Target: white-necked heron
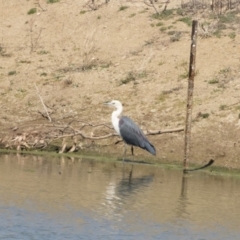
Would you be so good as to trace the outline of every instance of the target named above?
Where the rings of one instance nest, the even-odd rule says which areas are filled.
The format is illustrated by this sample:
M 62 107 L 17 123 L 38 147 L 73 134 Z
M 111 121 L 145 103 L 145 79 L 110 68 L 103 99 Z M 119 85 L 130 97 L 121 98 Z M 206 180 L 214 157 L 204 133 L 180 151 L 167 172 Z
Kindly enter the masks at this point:
M 149 141 L 146 137 L 143 132 L 137 124 L 127 116 L 121 116 L 122 110 L 123 112 L 123 107 L 121 102 L 117 100 L 112 100 L 112 101 L 104 103 L 105 105 L 109 105 L 114 107 L 117 109 L 116 110 L 112 112 L 112 118 L 111 116 L 113 126 L 115 130 L 121 137 L 125 143 L 124 146 L 124 152 L 123 161 L 126 154 L 126 144 L 133 146 L 136 146 L 146 150 L 152 154 L 156 156 L 156 152 L 155 148 Z

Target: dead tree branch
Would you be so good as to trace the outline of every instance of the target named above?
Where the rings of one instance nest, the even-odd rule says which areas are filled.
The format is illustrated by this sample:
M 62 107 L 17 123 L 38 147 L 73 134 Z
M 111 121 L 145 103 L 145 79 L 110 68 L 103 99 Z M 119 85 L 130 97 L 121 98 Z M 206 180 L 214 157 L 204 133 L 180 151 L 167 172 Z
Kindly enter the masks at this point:
M 157 11 L 157 7 L 156 7 L 154 2 L 156 1 L 150 0 L 145 0 L 143 1 L 144 3 L 145 4 L 150 7 L 154 8 L 155 12 L 158 14 L 160 14 L 158 10 Z
M 47 119 L 48 118 L 51 123 L 52 121 L 52 120 L 49 114 L 45 104 L 44 103 L 44 102 L 39 92 L 36 84 L 34 83 L 36 90 L 37 93 L 40 100 L 47 115 Z
M 15 149 L 19 150 L 44 149 L 51 149 L 51 146 L 55 146 L 54 149 L 57 148 L 59 153 L 77 151 L 87 147 L 89 147 L 89 140 L 93 142 L 100 140 L 105 140 L 114 137 L 118 137 L 116 141 L 109 144 L 116 144 L 123 141 L 118 134 L 114 132 L 113 128 L 108 125 L 104 123 L 95 124 L 80 120 L 72 120 L 65 124 L 48 123 L 36 124 L 37 123 L 20 125 L 13 128 L 12 127 L 8 129 L 8 133 L 6 137 L 1 138 L 1 144 L 7 148 Z M 179 132 L 184 131 L 184 128 L 173 128 L 175 129 L 159 130 L 151 130 L 143 131 L 147 135 L 157 135 L 167 133 Z M 94 134 L 94 129 L 98 132 Z M 105 144 L 100 146 L 107 146 Z M 85 129 L 83 132 L 83 127 Z M 11 131 L 9 135 L 9 130 Z

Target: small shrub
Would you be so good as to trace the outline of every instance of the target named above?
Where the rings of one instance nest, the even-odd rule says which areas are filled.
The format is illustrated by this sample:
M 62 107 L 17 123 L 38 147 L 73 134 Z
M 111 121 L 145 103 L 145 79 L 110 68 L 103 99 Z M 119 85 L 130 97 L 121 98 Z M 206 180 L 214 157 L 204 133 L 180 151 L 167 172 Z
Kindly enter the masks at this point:
M 154 44 L 154 39 L 152 39 L 145 41 L 144 47 L 145 46 L 146 46 Z
M 208 113 L 202 113 L 201 116 L 203 118 L 208 118 L 210 114 Z
M 227 29 L 227 25 L 224 23 L 219 22 L 218 25 L 218 30 L 223 30 Z
M 126 77 L 120 81 L 120 85 L 129 83 L 130 82 L 134 81 L 140 78 L 146 78 L 147 76 L 147 72 L 145 71 L 139 72 L 132 71 L 128 72 Z
M 100 64 L 100 67 L 103 68 L 109 68 L 112 64 L 112 62 L 104 62 Z
M 16 75 L 16 71 L 15 70 L 13 71 L 8 72 L 8 74 L 9 76 Z
M 119 9 L 119 11 L 123 11 L 127 9 L 128 8 L 130 7 L 126 6 L 121 6 Z
M 80 13 L 81 15 L 87 13 L 85 12 L 87 11 L 84 10 L 80 11 Z
M 73 84 L 73 83 L 72 79 L 67 79 L 65 80 L 64 81 L 64 87 L 67 87 Z
M 181 36 L 181 32 L 174 31 L 170 31 L 172 35 L 173 32 L 174 35 L 170 37 L 171 42 L 175 42 L 180 40 Z
M 184 17 L 180 18 L 177 20 L 183 22 L 189 26 L 191 26 L 192 22 L 192 19 L 189 17 Z
M 237 12 L 233 11 L 235 12 L 229 12 L 225 14 L 219 16 L 219 19 L 221 23 L 232 23 L 238 21 Z
M 0 56 L 5 57 L 11 57 L 11 54 L 7 53 L 6 52 L 4 48 L 0 45 Z
M 175 11 L 173 10 L 175 9 L 169 9 L 168 11 L 168 9 L 160 13 L 156 13 L 152 15 L 152 18 L 160 20 L 164 19 L 166 20 L 171 18 Z
M 218 29 L 218 30 L 213 33 L 213 35 L 217 37 L 217 38 L 221 38 L 222 34 L 222 31 Z
M 127 76 L 125 78 L 121 80 L 121 84 L 126 84 L 132 81 L 135 81 L 136 80 L 136 76 L 135 76 L 134 72 L 130 71 L 131 72 L 128 72 Z
M 40 55 L 44 55 L 50 53 L 48 51 L 42 50 L 38 52 L 36 52 Z
M 231 72 L 231 70 L 228 66 L 227 68 L 221 69 L 219 72 L 219 74 L 226 74 Z
M 19 62 L 21 63 L 30 64 L 31 62 L 32 61 L 24 60 L 20 60 Z
M 46 77 L 47 75 L 48 74 L 44 72 L 39 75 L 41 76 Z
M 130 15 L 129 18 L 131 18 L 135 16 L 137 14 L 134 13 Z
M 158 26 L 162 26 L 165 25 L 161 22 L 159 22 L 155 25 Z
M 228 34 L 229 38 L 234 39 L 236 37 L 236 33 L 234 32 L 232 32 Z
M 167 27 L 161 27 L 160 30 L 162 32 L 166 31 L 167 29 Z
M 156 97 L 157 102 L 163 102 L 169 97 L 168 94 L 167 94 L 164 92 L 163 92 Z
M 212 79 L 207 82 L 210 84 L 215 84 L 219 83 L 218 79 Z
M 219 109 L 221 110 L 225 110 L 227 107 L 227 105 L 220 105 Z
M 169 35 L 173 35 L 177 32 L 175 31 L 168 31 L 167 34 Z
M 179 75 L 179 79 L 184 79 L 188 78 L 189 74 L 187 70 L 185 72 Z
M 35 8 L 30 9 L 27 13 L 28 15 L 33 14 L 37 12 L 37 9 Z
M 179 8 L 178 8 L 176 12 L 177 14 L 183 16 L 185 13 L 183 9 Z
M 60 1 L 61 0 L 47 0 L 47 3 L 56 3 Z

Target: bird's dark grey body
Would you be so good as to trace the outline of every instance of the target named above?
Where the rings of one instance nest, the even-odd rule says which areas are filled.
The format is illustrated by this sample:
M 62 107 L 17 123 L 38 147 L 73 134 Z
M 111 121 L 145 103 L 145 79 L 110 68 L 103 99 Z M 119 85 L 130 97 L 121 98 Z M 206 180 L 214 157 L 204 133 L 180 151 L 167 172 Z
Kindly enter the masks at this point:
M 151 153 L 151 154 L 156 155 L 156 151 L 154 147 L 148 140 L 141 129 L 139 128 L 137 124 L 128 117 L 126 116 L 122 116 L 119 120 L 119 129 L 121 136 L 126 143 L 130 145 L 139 147 L 146 150 Z
M 151 154 L 156 155 L 156 151 L 154 147 L 148 140 L 141 129 L 139 128 L 137 124 L 132 121 L 129 117 L 123 116 L 121 118 L 123 107 L 120 101 L 116 100 L 111 100 L 113 101 L 107 102 L 104 104 L 112 106 L 116 108 L 116 110 L 112 112 L 112 114 L 111 118 L 113 126 L 116 132 L 121 136 L 125 143 L 124 146 L 124 153 L 123 162 L 124 160 L 125 155 L 126 157 L 126 144 L 133 146 L 136 146 L 146 150 L 151 153 Z M 133 153 L 133 147 L 132 149 L 132 155 Z

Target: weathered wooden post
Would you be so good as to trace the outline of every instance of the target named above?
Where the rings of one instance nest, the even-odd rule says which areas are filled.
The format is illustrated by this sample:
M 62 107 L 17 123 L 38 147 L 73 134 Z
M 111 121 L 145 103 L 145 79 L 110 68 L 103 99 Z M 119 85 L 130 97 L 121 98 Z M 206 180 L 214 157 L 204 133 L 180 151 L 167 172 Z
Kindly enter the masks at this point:
M 185 128 L 185 133 L 184 154 L 184 160 L 183 164 L 184 170 L 185 173 L 188 168 L 189 157 L 190 149 L 191 130 L 192 114 L 193 94 L 194 84 L 194 80 L 196 65 L 195 67 L 196 57 L 196 50 L 197 38 L 198 26 L 198 22 L 197 20 L 193 20 L 192 22 L 191 45 L 190 55 L 189 72 L 188 84 L 187 101 L 186 117 Z

